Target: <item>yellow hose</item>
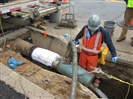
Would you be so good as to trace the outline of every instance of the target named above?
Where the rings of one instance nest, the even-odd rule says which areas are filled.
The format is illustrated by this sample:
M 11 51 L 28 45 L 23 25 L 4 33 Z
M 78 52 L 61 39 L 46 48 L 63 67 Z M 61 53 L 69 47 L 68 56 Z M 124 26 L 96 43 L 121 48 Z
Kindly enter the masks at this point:
M 128 85 L 128 88 L 127 93 L 124 99 L 127 99 L 127 97 L 129 93 L 130 89 L 130 85 Z
M 122 80 L 116 77 L 112 76 L 111 77 L 111 78 L 120 82 L 128 85 L 128 88 L 127 93 L 124 99 L 127 99 L 128 95 L 130 91 L 130 86 L 133 86 L 133 84 L 130 83 Z
M 122 80 L 116 77 L 112 76 L 111 77 L 111 78 L 120 82 L 127 84 L 131 86 L 133 86 L 133 84 L 130 83 Z

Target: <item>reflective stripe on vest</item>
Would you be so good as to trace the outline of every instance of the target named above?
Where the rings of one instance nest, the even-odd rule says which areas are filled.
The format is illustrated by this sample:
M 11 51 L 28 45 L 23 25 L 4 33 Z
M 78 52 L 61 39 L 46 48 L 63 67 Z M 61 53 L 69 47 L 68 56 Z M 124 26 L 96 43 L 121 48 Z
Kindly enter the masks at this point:
M 99 40 L 101 32 L 98 32 L 96 37 L 95 44 L 93 49 L 86 48 L 85 45 L 84 47 L 82 43 L 82 49 L 86 51 L 91 52 L 99 53 L 100 50 L 97 50 Z M 85 28 L 85 32 L 84 39 L 82 40 L 86 41 L 86 36 L 87 28 Z
M 133 8 L 133 0 L 128 0 L 128 2 L 127 7 L 132 8 Z

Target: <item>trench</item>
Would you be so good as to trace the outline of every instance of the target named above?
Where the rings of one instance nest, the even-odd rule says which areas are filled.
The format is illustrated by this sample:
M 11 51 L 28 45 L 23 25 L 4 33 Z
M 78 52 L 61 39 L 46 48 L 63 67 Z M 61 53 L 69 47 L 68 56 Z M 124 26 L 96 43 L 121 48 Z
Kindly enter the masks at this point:
M 128 91 L 129 85 L 127 84 L 125 84 L 121 82 L 117 81 L 113 79 L 106 79 L 100 78 L 100 82 L 101 80 L 99 87 L 108 97 L 110 99 L 133 99 L 133 86 L 130 86 L 129 93 Z M 125 78 L 125 80 L 121 75 L 121 74 L 125 74 L 119 69 L 116 68 L 120 66 L 109 62 L 107 62 L 105 66 L 99 65 L 99 67 L 100 67 L 104 70 L 102 71 L 107 71 L 108 73 L 109 74 L 121 79 L 122 80 L 128 82 L 129 82 L 129 80 Z M 122 66 L 122 64 L 119 65 Z M 127 98 L 126 96 L 127 94 Z
M 126 84 L 124 84 L 118 81 L 111 79 L 109 79 L 105 77 L 106 78 L 101 77 L 100 79 L 99 77 L 100 82 L 99 89 L 104 93 L 105 93 L 106 96 L 110 99 L 133 99 L 133 88 L 131 85 L 130 88 L 128 95 L 127 94 L 128 89 L 128 85 Z M 99 68 L 100 66 L 104 71 L 108 71 L 108 73 L 117 77 L 119 77 L 119 74 L 121 74 L 121 70 L 116 69 L 114 66 L 114 64 L 109 65 L 110 63 L 111 62 L 107 62 L 107 65 L 104 66 L 99 64 Z M 25 56 L 24 56 L 25 58 L 36 64 L 44 69 L 46 69 L 59 74 L 62 74 L 60 73 L 55 69 L 50 67 L 48 67 L 41 63 L 34 61 L 31 59 Z M 101 97 L 99 95 L 92 90 L 100 99 Z M 128 82 L 130 81 L 126 80 L 124 80 Z M 126 96 L 127 95 L 127 98 L 125 98 Z
M 109 99 L 125 99 L 127 93 L 128 89 L 128 85 L 126 84 L 124 84 L 118 81 L 111 79 L 107 79 L 99 78 L 100 82 L 99 89 L 101 89 L 102 92 L 106 94 Z M 104 67 L 101 65 L 98 66 L 102 68 L 102 69 L 106 71 L 108 69 L 110 69 L 109 73 L 118 77 L 120 76 L 118 75 L 122 72 L 118 70 L 114 67 L 112 67 L 104 66 Z M 45 66 L 45 65 L 38 62 L 32 60 L 25 56 L 24 56 L 25 58 L 36 64 L 44 69 L 46 69 L 59 74 L 62 74 L 57 71 L 57 70 L 50 67 Z M 133 87 L 130 86 L 130 90 L 127 98 L 126 99 L 133 99 Z M 99 98 L 100 98 L 100 96 L 94 92 Z
M 108 79 L 101 76 L 100 78 L 99 76 L 100 84 L 98 88 L 110 99 L 125 99 L 126 94 L 127 96 L 128 89 L 128 85 L 122 83 L 114 80 L 112 79 Z M 41 33 L 39 37 L 37 37 L 37 36 L 34 32 L 32 36 L 31 35 L 32 33 L 29 35 L 23 34 L 25 35 L 20 36 L 21 39 L 21 36 L 24 40 L 31 43 L 32 42 L 27 40 L 29 39 L 24 39 L 28 37 L 33 38 L 32 41 L 34 45 L 35 43 L 35 46 L 38 46 L 43 47 L 49 44 L 49 45 L 53 45 L 54 47 L 51 47 L 47 46 L 47 50 L 49 48 L 53 48 L 52 50 L 56 52 L 56 51 L 62 54 L 66 51 L 64 50 L 56 49 L 61 46 L 56 46 L 54 44 L 58 43 L 61 41 L 55 40 L 54 42 L 48 39 L 46 39 L 46 41 L 50 41 L 50 43 L 48 42 L 42 42 L 37 40 L 41 40 L 45 38 L 41 36 L 43 35 Z M 99 64 L 99 68 L 100 67 L 109 74 L 110 74 L 116 77 L 121 78 L 122 73 L 124 75 L 125 75 L 119 68 L 115 68 L 120 66 L 116 66 L 118 65 L 116 63 L 115 66 L 109 62 L 108 63 L 107 61 L 105 66 Z M 41 63 L 39 63 L 26 56 L 22 54 L 23 57 L 32 62 L 36 64 L 44 69 L 60 74 L 62 73 L 60 73 L 56 70 L 50 67 L 48 67 Z M 128 95 L 126 99 L 133 99 L 133 87 L 130 87 L 130 89 Z M 124 80 L 128 82 L 129 82 L 128 79 L 122 79 Z M 53 39 L 53 37 L 50 38 Z M 8 44 L 10 42 L 9 40 Z M 99 96 L 98 96 L 99 98 L 101 97 Z M 61 45 L 62 48 L 62 43 Z M 39 38 L 41 39 L 38 39 Z

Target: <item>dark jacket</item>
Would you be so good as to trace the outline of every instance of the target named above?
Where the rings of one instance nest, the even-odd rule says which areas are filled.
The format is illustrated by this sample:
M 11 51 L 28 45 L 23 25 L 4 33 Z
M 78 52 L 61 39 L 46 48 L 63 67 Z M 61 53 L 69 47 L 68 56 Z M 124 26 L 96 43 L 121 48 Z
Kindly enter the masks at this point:
M 117 56 L 116 53 L 115 48 L 113 44 L 110 36 L 106 29 L 105 29 L 102 27 L 101 27 L 95 32 L 96 34 L 99 29 L 100 29 L 100 30 L 102 34 L 102 43 L 101 41 L 102 45 L 104 41 L 107 45 L 111 53 L 112 57 Z M 79 38 L 80 40 L 83 36 L 84 32 L 84 28 L 88 28 L 86 24 L 78 34 L 75 39 L 75 41 L 78 41 Z M 90 38 L 92 36 L 91 33 L 91 32 L 89 29 L 90 34 Z
M 127 5 L 128 1 L 128 0 L 124 0 L 126 3 Z

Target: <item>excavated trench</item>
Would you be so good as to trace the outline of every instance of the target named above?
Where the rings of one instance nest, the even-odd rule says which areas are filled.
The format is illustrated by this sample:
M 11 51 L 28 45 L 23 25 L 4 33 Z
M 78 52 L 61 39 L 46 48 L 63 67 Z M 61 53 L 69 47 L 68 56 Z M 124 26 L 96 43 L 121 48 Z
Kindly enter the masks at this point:
M 128 92 L 128 88 L 129 86 L 128 85 L 112 79 L 108 79 L 108 78 L 101 76 L 103 77 L 99 78 L 100 82 L 99 88 L 101 89 L 103 93 L 105 93 L 109 99 L 125 99 L 125 98 L 128 93 L 128 95 L 126 99 L 133 99 L 133 87 L 130 87 L 129 94 Z M 112 64 L 109 62 L 106 63 L 109 64 L 104 66 L 99 64 L 99 68 L 100 66 L 104 71 L 108 71 L 108 73 L 117 77 L 120 78 L 119 74 L 121 74 L 121 70 L 116 69 L 116 67 L 114 67 L 114 64 Z M 49 70 L 53 72 L 55 72 L 60 74 L 62 73 L 60 73 L 56 70 L 50 67 L 44 66 L 43 64 L 36 62 L 32 60 L 29 61 L 31 61 L 45 69 Z M 100 97 L 97 93 L 93 92 L 99 97 L 100 99 Z M 130 81 L 126 80 L 124 80 L 128 82 Z M 25 58 L 27 58 L 26 56 Z M 109 65 L 110 64 L 112 65 Z
M 128 91 L 128 87 L 129 87 L 128 85 L 112 79 L 104 78 L 106 77 L 101 77 L 100 79 L 99 77 L 100 83 L 99 87 L 103 93 L 105 93 L 109 99 L 125 99 L 126 96 Z M 121 74 L 121 71 L 116 69 L 115 67 L 109 66 L 104 66 L 104 67 L 101 65 L 98 66 L 101 67 L 104 71 L 108 71 L 108 69 L 110 69 L 109 72 L 109 74 L 114 75 L 118 77 L 119 77 L 119 74 Z M 49 70 L 53 72 L 55 72 L 60 74 L 62 74 L 57 71 L 57 70 L 50 67 L 44 66 L 43 64 L 36 62 L 32 60 L 31 61 L 45 69 Z M 133 87 L 130 87 L 130 90 L 126 99 L 133 99 Z M 100 99 L 100 97 L 97 93 L 93 92 L 99 97 Z M 26 56 L 25 58 L 27 58 Z
M 130 86 L 130 89 L 129 86 L 129 85 L 113 79 L 109 79 L 105 77 L 101 77 L 100 80 L 101 81 L 99 87 L 108 97 L 110 99 L 133 99 L 133 86 Z M 99 68 L 100 66 L 103 70 L 104 71 L 109 74 L 121 79 L 122 80 L 128 82 L 130 82 L 129 79 L 125 78 L 127 76 L 123 76 L 126 74 L 121 70 L 117 68 L 120 66 L 121 68 L 122 64 L 120 65 L 118 65 L 108 62 L 107 61 L 105 66 L 99 65 Z
M 24 44 L 21 46 L 22 48 L 17 48 L 19 49 L 14 48 L 14 44 L 20 43 L 21 44 L 20 42 L 14 43 L 14 41 L 16 38 L 20 38 L 26 41 L 31 43 L 32 42 L 35 46 L 45 48 L 57 53 L 62 56 L 66 56 L 65 55 L 67 49 L 67 45 L 59 40 L 53 37 L 54 36 L 48 36 L 48 34 L 46 38 L 45 38 L 43 33 L 41 33 L 42 31 L 39 32 L 35 31 L 30 31 L 26 29 L 26 32 L 23 32 L 19 34 L 15 33 L 17 34 L 14 33 L 14 35 L 6 37 L 8 38 L 8 39 L 6 43 L 10 45 L 10 47 L 6 48 L 5 47 L 5 51 L 12 50 L 14 50 L 19 53 L 23 53 L 22 54 L 25 58 L 41 67 L 50 71 L 55 72 L 61 74 L 56 70 L 50 67 L 45 66 L 41 63 L 34 61 L 30 58 L 29 59 L 30 52 L 27 47 L 24 49 L 23 49 L 22 50 Z M 130 87 L 126 84 L 120 82 L 112 79 L 110 79 L 102 75 L 98 75 L 100 74 L 96 75 L 99 80 L 100 80 L 100 84 L 98 88 L 110 99 L 125 99 L 126 95 L 127 95 L 127 99 L 133 99 L 133 88 L 131 85 Z M 99 64 L 99 68 L 100 66 L 103 70 L 104 71 L 109 74 L 122 79 L 123 80 L 129 82 L 130 77 L 130 75 L 127 75 L 120 69 L 119 68 L 120 66 L 125 67 L 122 64 L 117 66 L 117 64 L 115 64 L 115 65 L 107 61 L 106 66 L 104 66 Z M 90 99 L 85 96 L 81 98 L 84 99 Z M 126 77 L 129 78 L 127 80 Z M 98 97 L 100 98 L 99 94 Z M 50 39 L 48 38 L 50 37 Z M 70 83 L 69 81 L 68 83 Z M 59 45 L 56 45 L 57 44 Z

